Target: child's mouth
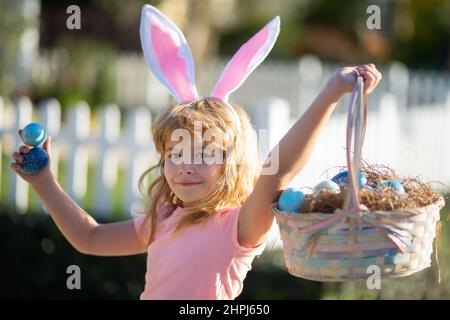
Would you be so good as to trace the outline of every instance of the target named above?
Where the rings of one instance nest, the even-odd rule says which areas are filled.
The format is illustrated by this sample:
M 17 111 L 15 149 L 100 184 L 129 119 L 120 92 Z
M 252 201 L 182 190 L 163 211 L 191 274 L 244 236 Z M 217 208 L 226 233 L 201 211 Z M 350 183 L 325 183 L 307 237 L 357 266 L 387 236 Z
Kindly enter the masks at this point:
M 195 182 L 191 182 L 187 183 L 176 183 L 182 186 L 191 186 L 201 184 L 201 182 L 193 183 Z

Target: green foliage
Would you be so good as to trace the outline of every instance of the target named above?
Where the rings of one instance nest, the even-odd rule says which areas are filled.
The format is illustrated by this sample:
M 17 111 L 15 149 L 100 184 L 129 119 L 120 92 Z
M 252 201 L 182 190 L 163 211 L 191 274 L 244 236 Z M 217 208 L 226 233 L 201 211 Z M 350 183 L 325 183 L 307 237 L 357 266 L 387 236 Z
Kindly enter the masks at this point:
M 71 104 L 81 100 L 86 101 L 94 110 L 102 104 L 111 103 L 116 100 L 116 86 L 115 67 L 116 51 L 108 45 L 100 43 L 87 39 L 82 39 L 75 41 L 68 39 L 61 39 L 57 53 L 61 57 L 52 61 L 54 65 L 50 79 L 41 79 L 38 74 L 33 80 L 31 85 L 35 100 L 45 99 L 49 97 L 55 97 L 60 101 L 63 111 Z
M 446 0 L 425 1 L 421 0 L 397 1 L 312 0 L 286 0 L 278 5 L 269 0 L 251 0 L 240 3 L 236 13 L 240 21 L 232 28 L 220 32 L 220 54 L 227 55 L 233 53 L 238 46 L 252 35 L 274 15 L 281 15 L 281 30 L 277 43 L 270 55 L 271 58 L 294 59 L 305 54 L 313 54 L 326 61 L 357 64 L 369 61 L 379 64 L 386 64 L 392 61 L 399 61 L 412 68 L 441 69 L 448 70 L 450 58 L 449 42 L 450 36 L 450 2 Z M 377 5 L 380 9 L 381 29 L 369 30 L 365 24 L 370 15 L 366 11 L 369 5 Z
M 17 64 L 17 53 L 20 46 L 20 37 L 26 25 L 24 19 L 20 14 L 20 10 L 21 1 L 13 0 L 2 0 L 0 12 L 0 94 L 9 93 L 12 91 L 16 83 L 15 75 Z
M 15 213 L 10 209 L 4 207 L 0 208 L 0 235 L 2 258 L 0 264 L 0 299 L 137 299 L 144 288 L 144 277 L 146 264 L 145 255 L 141 255 L 122 257 L 99 257 L 80 254 L 67 242 L 48 215 L 29 213 L 22 215 Z M 78 265 L 81 270 L 81 290 L 68 290 L 66 284 L 68 276 L 66 268 L 71 265 Z

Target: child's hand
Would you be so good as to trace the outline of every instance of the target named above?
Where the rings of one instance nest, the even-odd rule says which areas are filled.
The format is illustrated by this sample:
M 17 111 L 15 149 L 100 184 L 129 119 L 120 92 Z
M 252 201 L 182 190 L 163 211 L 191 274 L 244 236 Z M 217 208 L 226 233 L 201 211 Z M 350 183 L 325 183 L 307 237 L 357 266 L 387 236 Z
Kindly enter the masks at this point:
M 335 90 L 337 94 L 341 95 L 345 93 L 352 92 L 354 88 L 358 74 L 362 76 L 364 80 L 364 93 L 369 94 L 373 91 L 378 84 L 382 77 L 381 73 L 376 69 L 375 65 L 371 64 L 360 65 L 362 66 L 349 67 L 345 67 L 341 69 L 334 74 L 333 75 L 328 82 L 328 85 Z
M 18 152 L 13 152 L 12 157 L 16 162 L 10 164 L 12 170 L 17 173 L 20 177 L 33 186 L 38 186 L 42 183 L 49 181 L 54 178 L 50 169 L 51 165 L 51 138 L 49 135 L 43 145 L 43 149 L 47 152 L 49 159 L 47 164 L 42 170 L 35 174 L 26 174 L 22 171 L 21 166 L 23 162 L 23 158 L 22 155 L 28 153 L 31 148 L 30 146 L 24 145 L 20 146 Z M 21 137 L 22 134 L 22 130 L 17 131 Z

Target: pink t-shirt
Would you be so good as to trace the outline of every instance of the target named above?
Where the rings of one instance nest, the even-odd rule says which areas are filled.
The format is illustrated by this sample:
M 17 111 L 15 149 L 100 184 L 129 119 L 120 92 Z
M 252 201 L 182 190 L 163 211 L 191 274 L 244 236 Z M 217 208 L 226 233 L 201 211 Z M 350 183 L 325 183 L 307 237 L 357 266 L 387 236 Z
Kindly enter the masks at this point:
M 251 268 L 251 264 L 255 256 L 262 253 L 266 244 L 266 240 L 255 248 L 245 248 L 238 243 L 237 234 L 239 212 L 241 207 L 233 207 L 224 209 L 216 214 L 205 223 L 189 226 L 173 233 L 178 222 L 185 212 L 183 208 L 165 204 L 160 208 L 155 241 L 147 249 L 147 269 L 145 277 L 146 283 L 140 299 L 173 299 L 186 300 L 221 299 L 234 299 L 242 292 L 244 279 Z M 134 219 L 135 230 L 138 231 L 143 222 L 143 216 Z M 150 226 L 146 226 L 142 241 L 148 234 Z

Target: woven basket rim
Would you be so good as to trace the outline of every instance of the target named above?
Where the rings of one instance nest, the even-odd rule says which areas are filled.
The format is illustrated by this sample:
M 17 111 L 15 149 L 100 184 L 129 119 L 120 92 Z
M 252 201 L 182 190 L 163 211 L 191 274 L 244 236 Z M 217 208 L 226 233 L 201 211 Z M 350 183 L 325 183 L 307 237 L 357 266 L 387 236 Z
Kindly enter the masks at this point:
M 351 276 L 346 277 L 322 276 L 319 274 L 315 274 L 315 275 L 300 273 L 293 270 L 288 269 L 287 272 L 293 276 L 312 281 L 323 282 L 350 282 L 363 281 L 367 281 L 367 277 L 371 275 L 369 273 L 366 277 Z M 431 267 L 431 265 L 426 266 L 422 266 L 414 269 L 392 273 L 386 273 L 382 272 L 380 276 L 382 280 L 394 278 L 400 278 L 412 275 L 417 273 L 422 272 Z
M 336 214 L 334 212 L 330 213 L 316 212 L 300 213 L 296 212 L 280 211 L 277 206 L 279 202 L 274 202 L 271 209 L 273 215 L 293 220 L 314 219 L 323 219 L 328 218 Z M 366 213 L 368 214 L 372 213 L 377 214 L 388 215 L 394 213 L 392 212 L 414 215 L 418 215 L 427 212 L 431 209 L 442 209 L 445 205 L 445 201 L 443 196 L 440 196 L 438 200 L 426 206 L 418 208 L 404 209 L 388 211 L 378 210 L 370 211 Z

